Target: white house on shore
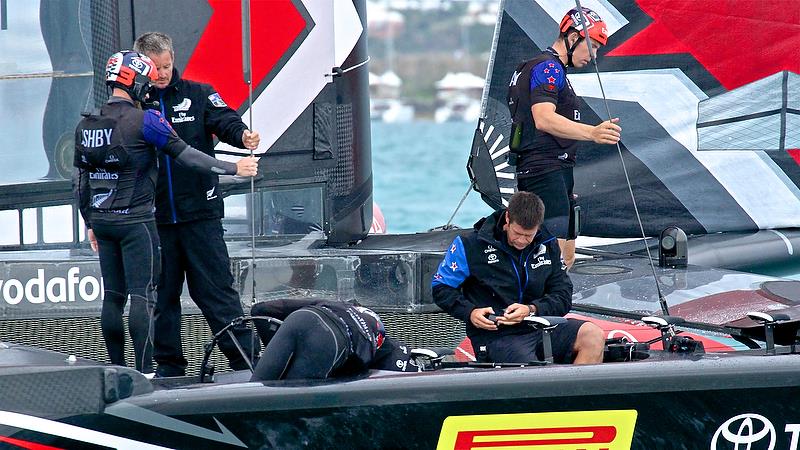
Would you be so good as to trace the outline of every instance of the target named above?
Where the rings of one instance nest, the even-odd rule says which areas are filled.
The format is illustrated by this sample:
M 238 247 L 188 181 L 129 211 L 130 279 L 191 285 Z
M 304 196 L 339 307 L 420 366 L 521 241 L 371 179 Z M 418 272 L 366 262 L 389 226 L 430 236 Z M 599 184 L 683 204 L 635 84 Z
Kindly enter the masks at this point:
M 397 74 L 392 71 L 388 71 L 380 76 L 370 72 L 369 77 L 370 105 L 370 118 L 373 120 L 378 120 L 391 123 L 398 122 L 407 122 L 413 120 L 414 116 L 414 107 L 403 102 L 400 98 L 400 94 L 402 86 L 402 81 Z
M 477 121 L 480 115 L 481 98 L 485 82 L 483 78 L 467 72 L 460 72 L 456 73 L 448 72 L 442 79 L 436 82 L 438 106 L 434 115 L 435 122 L 462 121 Z

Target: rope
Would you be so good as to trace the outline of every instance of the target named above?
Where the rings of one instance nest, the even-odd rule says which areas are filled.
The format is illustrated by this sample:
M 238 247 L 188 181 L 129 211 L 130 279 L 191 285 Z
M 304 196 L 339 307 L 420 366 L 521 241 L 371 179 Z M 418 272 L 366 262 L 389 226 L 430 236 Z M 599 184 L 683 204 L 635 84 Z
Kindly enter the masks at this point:
M 642 236 L 642 240 L 647 254 L 661 309 L 664 315 L 669 315 L 668 306 L 664 297 L 658 280 L 650 250 L 647 244 L 647 237 L 645 233 L 628 172 L 623 157 L 623 155 L 619 141 L 616 145 L 629 192 L 634 208 L 637 221 Z M 585 14 L 579 0 L 575 0 L 576 6 L 581 16 L 584 29 L 586 45 L 592 62 L 594 66 L 609 122 L 613 119 L 601 79 L 598 64 L 591 46 L 591 39 L 586 26 L 588 19 Z

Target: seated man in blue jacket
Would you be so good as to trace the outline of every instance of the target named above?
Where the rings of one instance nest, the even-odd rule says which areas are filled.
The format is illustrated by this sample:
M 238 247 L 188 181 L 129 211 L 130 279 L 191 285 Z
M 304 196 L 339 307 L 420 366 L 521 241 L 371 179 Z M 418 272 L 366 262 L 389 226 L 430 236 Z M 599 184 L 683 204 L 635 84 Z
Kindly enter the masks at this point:
M 539 197 L 529 192 L 518 192 L 511 198 L 507 211 L 498 211 L 476 223 L 474 229 L 455 238 L 432 280 L 432 294 L 437 305 L 452 316 L 465 322 L 467 335 L 471 339 L 474 350 L 485 348 L 486 356 L 491 362 L 526 363 L 543 359 L 542 332 L 520 322 L 528 315 L 563 316 L 571 309 L 573 287 L 564 267 L 557 241 L 542 225 L 544 217 L 544 205 Z M 569 318 L 566 324 L 558 326 L 552 333 L 554 362 L 561 363 L 590 364 L 602 362 L 605 341 L 603 331 L 594 323 Z M 496 316 L 496 321 L 490 320 L 489 315 Z

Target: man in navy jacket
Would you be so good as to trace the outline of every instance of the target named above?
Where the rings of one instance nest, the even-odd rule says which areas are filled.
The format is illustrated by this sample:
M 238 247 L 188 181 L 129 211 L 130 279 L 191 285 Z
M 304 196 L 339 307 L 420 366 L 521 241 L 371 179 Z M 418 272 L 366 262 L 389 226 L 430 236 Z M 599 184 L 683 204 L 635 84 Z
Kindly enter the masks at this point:
M 185 279 L 191 297 L 203 313 L 212 332 L 217 333 L 235 318 L 244 315 L 239 294 L 235 288 L 221 219 L 224 213 L 223 199 L 219 191 L 217 174 L 197 174 L 188 170 L 168 156 L 160 156 L 159 161 L 155 216 L 162 249 L 162 273 L 158 285 L 155 325 L 154 359 L 158 362 L 157 374 L 164 377 L 184 375 L 187 362 L 183 352 L 180 330 L 181 296 Z M 181 78 L 177 69 L 173 67 L 174 53 L 171 38 L 163 33 L 151 32 L 142 35 L 135 41 L 134 48 L 154 60 L 159 75 L 150 99 L 158 101 L 157 107 L 182 139 L 204 153 L 214 156 L 214 136 L 235 147 L 257 149 L 260 139 L 258 133 L 248 129 L 237 112 L 228 106 L 217 91 L 210 85 Z M 228 358 L 230 367 L 237 370 L 249 368 L 232 339 L 225 335 L 219 342 L 220 349 Z M 238 344 L 247 355 L 258 354 L 258 349 L 251 346 L 250 331 L 240 324 L 232 329 Z
M 476 223 L 473 231 L 464 233 L 455 238 L 432 280 L 432 294 L 437 305 L 454 317 L 466 322 L 466 331 L 475 349 L 485 348 L 487 358 L 494 362 L 525 363 L 543 359 L 542 333 L 521 322 L 527 315 L 562 316 L 570 311 L 573 287 L 561 258 L 557 240 L 543 227 L 544 205 L 539 197 L 530 192 L 518 192 L 511 199 L 507 210 L 496 212 Z M 569 318 L 566 324 L 558 326 L 553 332 L 553 354 L 555 362 L 585 364 L 602 362 L 604 343 L 603 331 L 593 323 Z M 489 315 L 496 316 L 496 320 L 490 320 Z

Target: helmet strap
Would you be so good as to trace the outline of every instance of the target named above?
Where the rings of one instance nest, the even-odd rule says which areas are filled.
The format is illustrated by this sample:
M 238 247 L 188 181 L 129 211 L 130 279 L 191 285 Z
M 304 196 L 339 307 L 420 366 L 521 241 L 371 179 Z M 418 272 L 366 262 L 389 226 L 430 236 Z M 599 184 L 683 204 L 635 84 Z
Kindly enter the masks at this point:
M 567 62 L 566 67 L 574 67 L 572 57 L 575 50 L 580 44 L 584 39 L 579 33 L 579 37 L 574 44 L 570 46 L 567 37 L 569 33 L 563 35 L 563 39 L 565 47 L 567 50 Z
M 137 74 L 134 79 L 133 87 L 132 85 L 128 92 L 133 97 L 134 101 L 137 101 L 143 104 L 151 85 L 149 79 L 141 74 Z
M 567 34 L 563 35 L 563 39 L 564 45 L 567 51 L 567 60 L 566 67 L 571 67 L 573 66 L 572 57 L 576 46 L 570 46 L 569 41 L 568 43 Z

